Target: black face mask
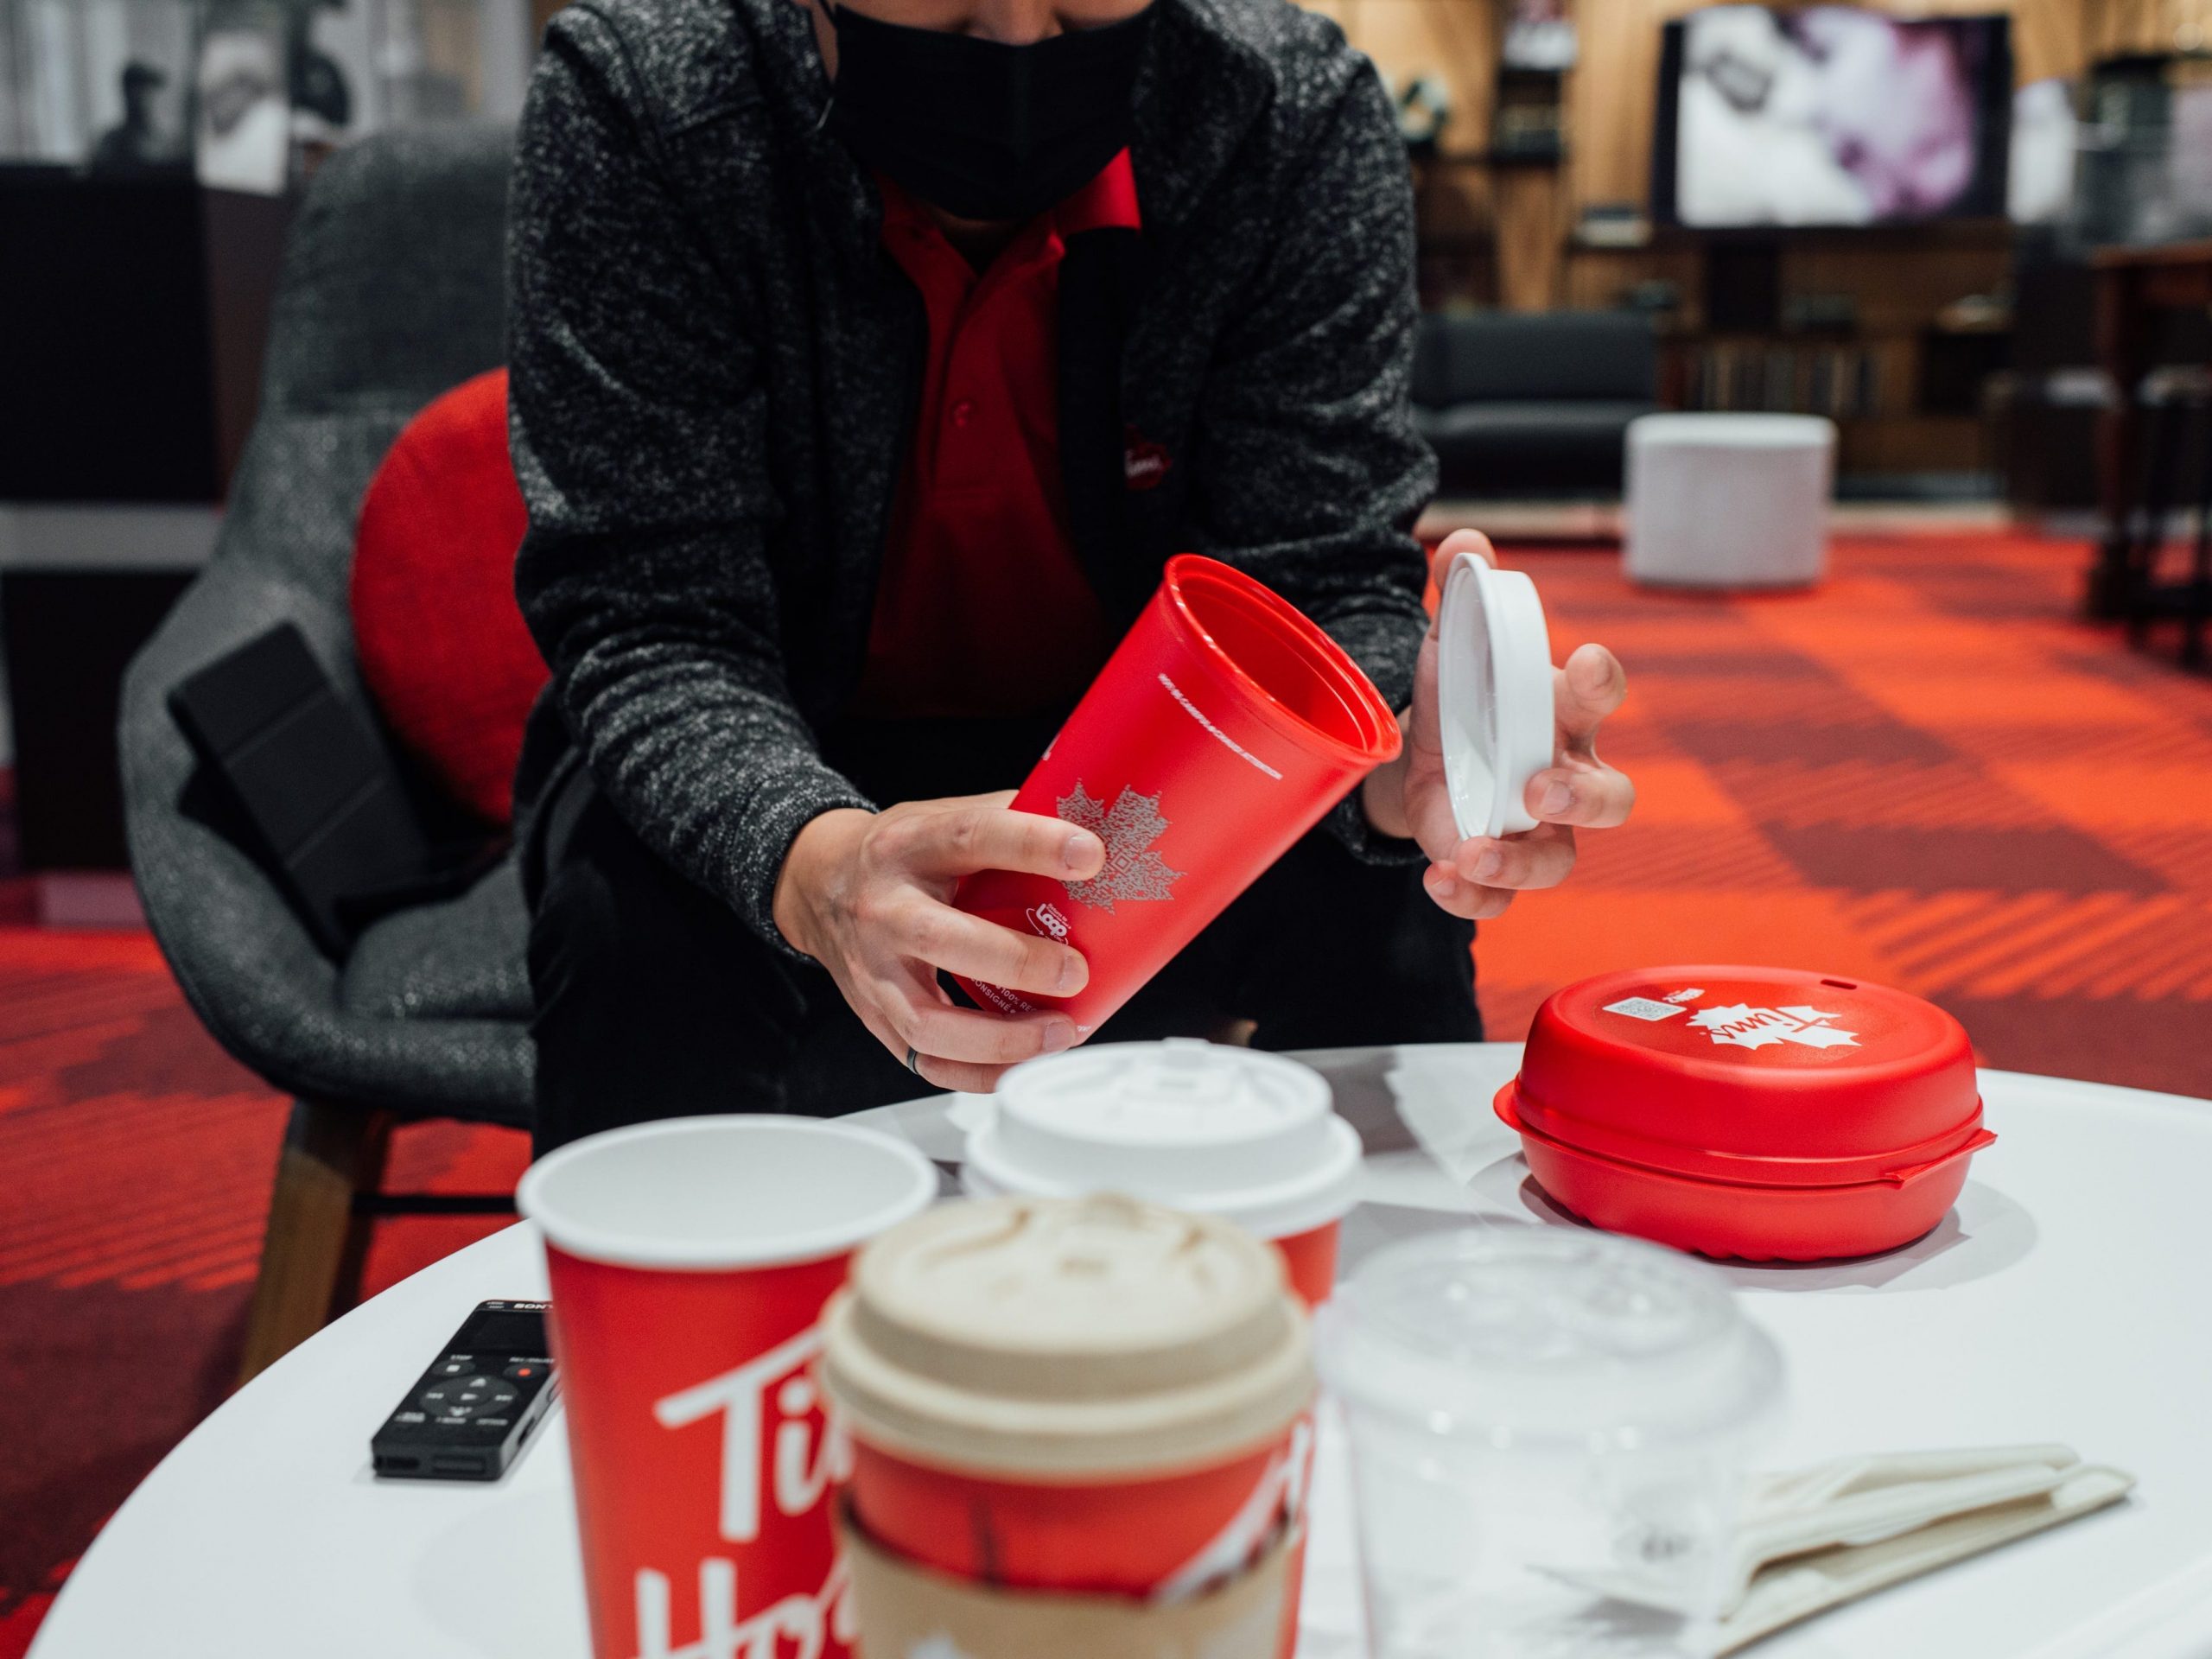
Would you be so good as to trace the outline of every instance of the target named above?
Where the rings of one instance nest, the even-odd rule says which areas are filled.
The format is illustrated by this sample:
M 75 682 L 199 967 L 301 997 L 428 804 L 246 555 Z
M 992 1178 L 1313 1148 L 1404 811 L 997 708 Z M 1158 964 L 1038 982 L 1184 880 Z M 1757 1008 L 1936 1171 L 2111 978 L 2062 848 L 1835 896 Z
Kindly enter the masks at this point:
M 913 195 L 961 217 L 985 220 L 1024 220 L 1056 204 L 1089 181 L 1128 143 L 1132 125 L 1135 80 L 1153 15 L 1152 7 L 1119 22 L 1016 46 L 963 35 L 887 23 L 838 5 L 830 13 L 839 47 L 832 115 L 844 140 L 861 161 Z

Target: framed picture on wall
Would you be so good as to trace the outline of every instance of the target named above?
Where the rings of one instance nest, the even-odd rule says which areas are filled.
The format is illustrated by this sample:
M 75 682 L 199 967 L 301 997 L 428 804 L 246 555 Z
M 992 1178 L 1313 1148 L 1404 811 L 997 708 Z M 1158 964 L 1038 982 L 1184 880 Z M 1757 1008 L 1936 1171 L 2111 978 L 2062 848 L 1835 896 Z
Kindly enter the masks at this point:
M 188 156 L 189 90 L 197 7 L 188 0 L 0 0 L 0 160 L 80 165 L 108 174 L 181 167 Z
M 291 149 L 291 121 L 288 76 L 288 19 L 283 8 L 272 5 L 221 7 L 211 16 L 200 43 L 195 73 L 196 115 L 194 147 L 194 168 L 200 182 L 212 188 L 266 195 L 283 194 L 288 181 Z

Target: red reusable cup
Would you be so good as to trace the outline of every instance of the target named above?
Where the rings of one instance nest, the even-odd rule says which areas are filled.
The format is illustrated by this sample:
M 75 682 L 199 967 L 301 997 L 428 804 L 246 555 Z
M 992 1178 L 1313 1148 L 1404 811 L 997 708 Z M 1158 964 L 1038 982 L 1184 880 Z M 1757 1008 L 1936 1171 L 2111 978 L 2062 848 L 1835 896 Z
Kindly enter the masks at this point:
M 1164 582 L 1014 798 L 1014 810 L 1064 819 L 1096 832 L 1107 846 L 1104 868 L 1083 882 L 1001 871 L 979 872 L 962 883 L 958 907 L 1007 927 L 1065 941 L 1084 952 L 1090 971 L 1086 988 L 1069 998 L 1050 998 L 961 978 L 977 1006 L 1014 1014 L 1061 1007 L 1085 1027 L 1102 1023 L 1312 827 L 1368 772 L 1399 754 L 1402 741 L 1394 710 L 1341 647 L 1290 604 L 1251 577 L 1215 560 L 1185 553 L 1167 561 Z
M 842 1659 L 853 1635 L 845 1570 L 836 1548 L 830 1489 L 849 1468 L 850 1448 L 829 1428 L 812 1373 L 823 1306 L 843 1281 L 855 1248 L 925 1208 L 938 1192 L 935 1166 L 904 1141 L 836 1122 L 766 1116 L 681 1118 L 611 1131 L 570 1144 L 532 1166 L 518 1188 L 518 1206 L 545 1236 L 556 1352 L 566 1412 L 595 1659 L 642 1659 L 689 1653 Z
M 1307 1324 L 1272 1249 L 1233 1224 L 1110 1194 L 1081 1198 L 1002 1198 L 945 1205 L 887 1236 L 861 1255 L 827 1319 L 823 1378 L 854 1438 L 853 1520 L 879 1547 L 961 1580 L 1004 1587 L 1173 1601 L 1200 1593 L 1243 1572 L 1302 1517 L 1313 1386 Z

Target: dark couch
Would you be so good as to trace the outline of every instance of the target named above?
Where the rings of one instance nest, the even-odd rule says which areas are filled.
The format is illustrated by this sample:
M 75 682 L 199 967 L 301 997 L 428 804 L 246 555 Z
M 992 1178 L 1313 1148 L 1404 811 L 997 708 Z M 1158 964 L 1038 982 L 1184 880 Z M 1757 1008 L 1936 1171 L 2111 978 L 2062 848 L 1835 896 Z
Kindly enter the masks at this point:
M 1421 320 L 1412 391 L 1418 428 L 1439 456 L 1443 495 L 1518 498 L 1618 494 L 1622 486 L 1625 429 L 1631 420 L 1656 409 L 1656 346 L 1649 321 L 1635 313 L 1561 311 L 1545 313 L 1430 313 Z

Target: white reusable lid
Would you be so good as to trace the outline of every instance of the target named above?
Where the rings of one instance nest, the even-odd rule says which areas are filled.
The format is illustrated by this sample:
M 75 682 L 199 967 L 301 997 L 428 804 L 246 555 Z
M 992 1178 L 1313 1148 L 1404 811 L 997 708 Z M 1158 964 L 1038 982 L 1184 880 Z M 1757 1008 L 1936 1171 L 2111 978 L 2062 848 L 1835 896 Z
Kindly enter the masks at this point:
M 964 1176 L 970 1192 L 1071 1196 L 1109 1190 L 1234 1221 L 1262 1236 L 1279 1240 L 1340 1218 L 1352 1205 L 1362 1149 L 1357 1131 L 1334 1112 L 1328 1082 L 1312 1068 L 1279 1055 L 1188 1038 L 1160 1042 L 1096 1045 L 1020 1064 L 1001 1077 L 990 1115 L 969 1133 Z
M 1192 1467 L 1279 1435 L 1312 1402 L 1313 1381 L 1307 1322 L 1287 1289 L 1278 1252 L 1232 1224 L 1113 1194 L 1072 1199 L 1008 1198 L 944 1205 L 896 1228 L 865 1249 L 824 1319 L 823 1382 L 860 1439 L 936 1466 L 1041 1478 Z
M 1526 785 L 1552 761 L 1554 724 L 1552 670 L 1545 616 L 1534 584 L 1524 573 L 1498 569 L 1471 552 L 1457 556 L 1444 581 L 1439 613 L 1439 702 L 1446 785 L 1461 837 L 1496 836 L 1533 830 L 1538 823 L 1525 809 Z
M 1712 1267 L 1652 1245 L 1580 1229 L 1503 1224 L 1411 1239 L 1370 1257 L 1316 1319 L 1323 1381 L 1354 1409 L 1381 1414 L 1452 1439 L 1554 1451 L 1627 1452 L 1731 1437 L 1758 1427 L 1781 1395 L 1782 1360 L 1771 1338 L 1742 1315 L 1725 1280 Z

